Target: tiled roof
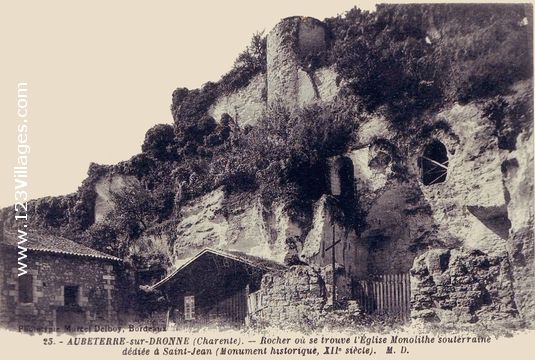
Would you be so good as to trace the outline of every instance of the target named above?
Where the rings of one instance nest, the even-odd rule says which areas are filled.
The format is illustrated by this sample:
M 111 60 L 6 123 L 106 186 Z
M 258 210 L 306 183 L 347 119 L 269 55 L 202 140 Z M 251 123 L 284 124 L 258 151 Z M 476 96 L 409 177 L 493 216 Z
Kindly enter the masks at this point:
M 274 261 L 243 253 L 238 251 L 227 251 L 205 248 L 196 255 L 188 260 L 187 260 L 174 271 L 165 278 L 152 286 L 153 289 L 158 287 L 167 282 L 177 274 L 204 254 L 209 253 L 234 260 L 248 265 L 252 267 L 263 269 L 266 271 L 275 270 L 280 270 L 285 268 L 285 266 Z
M 61 254 L 65 254 L 90 257 L 118 261 L 122 261 L 119 258 L 93 249 L 70 240 L 59 236 L 34 233 L 29 230 L 28 234 L 23 238 L 28 240 L 20 245 L 31 250 Z M 17 246 L 18 244 L 20 233 L 5 229 L 3 237 L 0 242 L 10 246 Z

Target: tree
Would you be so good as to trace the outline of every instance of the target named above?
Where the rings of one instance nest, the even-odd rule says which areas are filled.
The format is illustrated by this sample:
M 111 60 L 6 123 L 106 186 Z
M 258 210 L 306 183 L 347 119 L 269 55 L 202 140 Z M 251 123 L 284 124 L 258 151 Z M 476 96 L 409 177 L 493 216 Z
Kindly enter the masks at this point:
M 132 238 L 137 238 L 141 232 L 147 229 L 154 216 L 153 211 L 153 202 L 150 192 L 138 182 L 125 186 L 120 190 L 115 192 L 111 192 L 111 197 L 114 204 L 114 208 L 113 217 L 116 222 L 118 229 L 124 229 L 126 235 Z
M 150 156 L 159 160 L 172 160 L 176 159 L 177 153 L 177 146 L 173 126 L 169 124 L 158 124 L 147 131 L 144 142 L 142 146 L 142 152 L 147 154 Z

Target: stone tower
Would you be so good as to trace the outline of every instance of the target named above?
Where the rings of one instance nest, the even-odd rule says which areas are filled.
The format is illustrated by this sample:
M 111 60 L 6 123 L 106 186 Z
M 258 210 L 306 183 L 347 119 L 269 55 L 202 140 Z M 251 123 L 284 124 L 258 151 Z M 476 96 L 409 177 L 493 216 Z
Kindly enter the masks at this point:
M 317 92 L 311 84 L 311 73 L 308 68 L 311 60 L 314 55 L 325 49 L 326 45 L 324 24 L 315 18 L 297 16 L 282 19 L 267 36 L 267 80 L 268 88 L 267 95 L 268 106 L 279 102 L 290 109 L 294 109 L 307 103 L 317 96 Z

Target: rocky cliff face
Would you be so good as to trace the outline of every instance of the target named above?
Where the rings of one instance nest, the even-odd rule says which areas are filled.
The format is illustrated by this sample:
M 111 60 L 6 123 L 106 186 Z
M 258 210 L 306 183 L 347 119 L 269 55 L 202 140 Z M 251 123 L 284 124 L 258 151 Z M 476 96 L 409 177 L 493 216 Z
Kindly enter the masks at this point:
M 94 173 L 87 185 L 89 195 L 67 198 L 54 207 L 42 200 L 43 218 L 54 218 L 62 226 L 69 221 L 67 208 L 76 201 L 86 215 L 94 215 L 94 224 L 101 225 L 114 208 L 110 193 L 142 183 L 147 194 L 158 184 L 161 193 L 153 196 L 157 205 L 167 198 L 166 187 L 175 189 L 175 206 L 165 221 L 155 220 L 130 249 L 135 255 L 159 254 L 174 267 L 206 247 L 235 250 L 292 265 L 288 272 L 265 277 L 261 293 L 272 302 L 271 308 L 296 306 L 297 311 L 271 312 L 265 316 L 273 321 L 301 321 L 312 311 L 323 311 L 334 285 L 337 299 L 355 299 L 361 283 L 384 275 L 410 275 L 412 318 L 448 324 L 503 321 L 509 326 L 535 326 L 533 206 L 533 126 L 532 119 L 533 79 L 518 81 L 500 96 L 485 94 L 483 100 L 458 102 L 448 100 L 413 119 L 404 128 L 379 107 L 373 111 L 364 111 L 359 99 L 348 96 L 335 66 L 317 66 L 317 60 L 329 50 L 325 24 L 312 18 L 292 17 L 282 21 L 267 36 L 267 71 L 256 75 L 239 90 L 192 99 L 186 115 L 193 117 L 200 108 L 218 121 L 225 112 L 242 128 L 255 122 L 271 106 L 283 106 L 292 111 L 311 104 L 328 107 L 340 98 L 359 115 L 357 132 L 351 134 L 351 146 L 347 152 L 326 160 L 328 171 L 315 177 L 328 179 L 330 188 L 313 204 L 309 223 L 295 223 L 281 201 L 273 201 L 269 206 L 251 191 L 229 198 L 221 187 L 211 192 L 201 192 L 200 175 L 211 177 L 217 164 L 203 164 L 200 159 L 217 146 L 230 147 L 236 139 L 229 135 L 230 130 L 203 117 L 183 129 L 183 145 L 175 141 L 176 129 L 168 129 L 169 136 L 157 136 L 153 143 L 161 157 L 137 156 L 116 173 L 106 168 Z M 345 34 L 349 37 L 363 35 L 364 29 L 353 26 Z M 439 35 L 427 39 L 426 43 L 440 41 Z M 220 133 L 203 137 L 218 127 Z M 194 197 L 183 204 L 181 196 Z M 518 110 L 527 103 L 531 111 Z M 180 194 L 188 186 L 192 194 Z M 195 163 L 189 168 L 184 166 L 185 162 Z
M 244 199 L 239 203 L 228 204 L 221 189 L 194 200 L 181 208 L 171 258 L 176 264 L 192 256 L 205 247 L 236 250 L 290 264 L 306 263 L 315 266 L 316 275 L 328 287 L 333 285 L 329 274 L 333 253 L 329 248 L 335 240 L 336 291 L 339 298 L 354 298 L 356 282 L 378 275 L 411 274 L 411 305 L 413 318 L 449 323 L 503 320 L 532 326 L 535 316 L 533 293 L 533 125 L 527 120 L 520 131 L 498 124 L 482 103 L 444 104 L 441 111 L 427 114 L 420 126 L 407 132 L 396 130 L 380 112 L 367 117 L 355 134 L 352 150 L 329 161 L 330 173 L 316 175 L 330 177 L 331 191 L 316 202 L 313 208 L 312 223 L 305 226 L 292 222 L 279 203 L 267 207 L 254 199 Z M 267 37 L 267 74 L 256 75 L 244 89 L 220 96 L 207 112 L 217 118 L 228 112 L 241 125 L 251 124 L 269 105 L 280 104 L 293 108 L 314 102 L 324 104 L 338 96 L 340 89 L 333 68 L 310 69 L 306 67 L 307 51 L 322 51 L 325 47 L 325 34 L 321 23 L 311 19 L 291 18 L 283 20 Z M 342 225 L 335 221 L 328 202 L 334 191 L 351 194 L 351 202 L 345 205 L 358 213 L 358 224 Z M 531 94 L 531 81 L 518 84 L 505 100 L 511 104 Z M 309 288 L 320 280 L 306 281 L 293 275 L 281 280 L 285 285 Z M 97 219 L 105 205 L 104 184 L 98 184 Z M 274 283 L 270 283 L 266 294 L 287 301 Z M 326 295 L 322 293 L 323 300 L 313 299 L 310 304 L 325 304 Z M 111 179 L 107 187 L 119 186 L 120 179 Z M 516 146 L 502 146 L 504 135 Z M 342 178 L 351 174 L 349 183 Z M 312 278 L 307 269 L 305 278 Z M 320 45 L 310 50 L 313 43 Z
M 401 143 L 393 138 L 381 143 L 374 140 L 386 137 L 381 120 L 376 120 L 366 128 L 360 139 L 374 139 L 370 145 L 349 154 L 354 163 L 357 183 L 361 193 L 361 204 L 366 212 L 366 226 L 359 239 L 368 244 L 370 250 L 368 268 L 371 273 L 401 273 L 411 269 L 413 317 L 426 317 L 445 322 L 507 319 L 533 323 L 533 281 L 525 281 L 533 276 L 533 213 L 532 164 L 533 158 L 532 127 L 526 128 L 517 139 L 517 150 L 511 151 L 499 148 L 494 125 L 475 104 L 463 106 L 457 105 L 435 115 L 435 129 L 419 135 L 415 143 Z M 444 181 L 424 186 L 422 178 L 422 159 L 427 145 L 438 140 L 445 146 L 447 158 Z M 403 179 L 395 178 L 395 163 L 407 169 Z M 526 88 L 516 95 L 520 97 L 525 95 Z
M 229 114 L 236 122 L 242 128 L 247 125 L 254 125 L 255 119 L 258 119 L 266 109 L 266 98 L 267 86 L 265 74 L 260 74 L 255 76 L 245 88 L 240 89 L 233 93 L 219 97 L 213 105 L 208 110 L 208 114 L 216 119 L 220 119 L 223 114 Z
M 483 319 L 487 324 L 505 322 L 512 327 L 517 326 L 522 323 L 516 303 L 514 286 L 509 259 L 505 256 L 494 256 L 486 254 L 479 250 L 470 250 L 462 249 L 446 250 L 442 249 L 428 251 L 416 259 L 411 272 L 412 277 L 411 284 L 413 317 L 427 321 L 438 321 L 446 324 L 465 323 L 475 323 Z
M 351 298 L 353 281 L 375 275 L 410 273 L 412 317 L 447 323 L 471 323 L 481 321 L 506 321 L 510 324 L 533 323 L 533 285 L 529 280 L 533 273 L 533 233 L 532 173 L 533 169 L 532 128 L 527 128 L 518 135 L 516 150 L 499 149 L 494 125 L 476 104 L 456 105 L 430 117 L 428 130 L 411 139 L 392 132 L 380 117 L 371 118 L 358 132 L 356 148 L 345 155 L 352 167 L 357 198 L 354 206 L 364 211 L 363 226 L 358 231 L 334 225 L 335 237 L 342 243 L 335 249 L 336 265 L 343 269 L 337 280 L 337 296 Z M 305 229 L 290 221 L 280 205 L 268 210 L 255 201 L 247 201 L 239 207 L 225 207 L 223 192 L 217 191 L 182 209 L 182 220 L 178 226 L 174 254 L 176 259 L 190 257 L 204 246 L 234 249 L 282 262 L 294 255 L 300 261 L 317 266 L 317 274 L 328 287 L 333 283 L 327 273 L 332 259 L 331 250 L 324 251 L 333 241 L 333 220 L 324 196 L 315 205 L 311 227 Z M 426 185 L 423 180 L 422 159 L 428 145 L 435 142 L 443 143 L 446 153 L 444 181 Z M 516 96 L 524 96 L 529 87 L 523 87 Z M 290 286 L 298 286 L 300 280 Z
M 108 217 L 114 208 L 114 204 L 112 200 L 112 193 L 117 192 L 124 188 L 133 184 L 138 181 L 133 176 L 113 175 L 112 176 L 99 179 L 94 186 L 97 194 L 95 201 L 94 208 L 95 223 L 101 222 Z
M 176 229 L 176 238 L 172 257 L 176 260 L 187 259 L 206 247 L 230 250 L 239 250 L 246 253 L 277 261 L 283 263 L 288 251 L 286 239 L 301 233 L 301 229 L 290 222 L 287 215 L 282 211 L 282 207 L 275 205 L 272 209 L 267 209 L 257 201 L 246 199 L 241 205 L 230 207 L 225 202 L 222 190 L 217 190 L 183 207 L 180 213 L 182 219 Z

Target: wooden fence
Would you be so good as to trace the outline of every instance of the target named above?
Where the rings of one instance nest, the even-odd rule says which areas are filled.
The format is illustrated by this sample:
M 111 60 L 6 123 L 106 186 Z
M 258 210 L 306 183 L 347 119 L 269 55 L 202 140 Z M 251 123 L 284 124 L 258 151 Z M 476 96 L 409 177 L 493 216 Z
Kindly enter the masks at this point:
M 362 307 L 365 313 L 370 314 L 376 313 L 383 314 L 387 314 L 404 320 L 410 318 L 410 277 L 408 273 L 403 274 L 383 275 L 379 275 L 370 280 L 363 280 L 357 281 L 354 287 L 354 295 L 356 300 Z

